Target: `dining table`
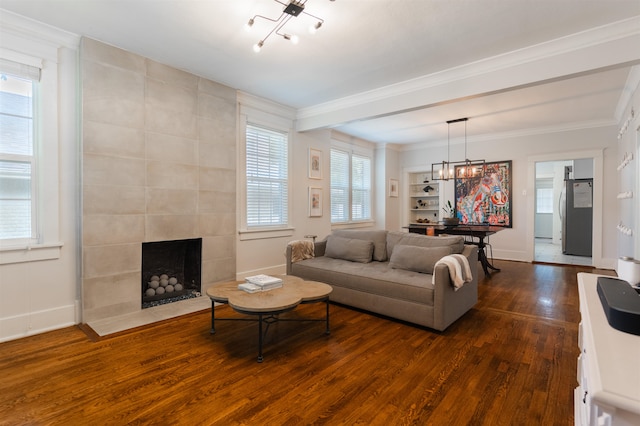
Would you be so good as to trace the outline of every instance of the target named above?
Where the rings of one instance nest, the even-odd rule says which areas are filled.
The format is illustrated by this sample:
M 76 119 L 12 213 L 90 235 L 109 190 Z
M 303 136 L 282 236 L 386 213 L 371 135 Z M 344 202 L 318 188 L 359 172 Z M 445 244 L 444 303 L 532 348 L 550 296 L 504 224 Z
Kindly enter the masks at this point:
M 489 259 L 486 253 L 486 238 L 504 229 L 503 226 L 484 224 L 466 224 L 448 225 L 441 223 L 430 223 L 426 224 L 411 224 L 405 228 L 411 233 L 427 235 L 460 235 L 465 237 L 465 244 L 473 244 L 478 246 L 478 259 L 481 264 L 483 270 L 486 275 L 490 274 L 490 271 L 501 271 Z

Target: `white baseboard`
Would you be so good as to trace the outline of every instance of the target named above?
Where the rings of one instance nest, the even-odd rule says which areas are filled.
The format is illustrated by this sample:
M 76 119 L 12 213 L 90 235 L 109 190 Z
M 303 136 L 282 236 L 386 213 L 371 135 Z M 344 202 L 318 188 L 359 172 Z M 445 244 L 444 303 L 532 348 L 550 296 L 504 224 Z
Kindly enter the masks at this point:
M 0 318 L 0 342 L 4 342 L 66 327 L 76 325 L 76 305 L 68 305 L 50 309 L 22 314 L 10 317 Z

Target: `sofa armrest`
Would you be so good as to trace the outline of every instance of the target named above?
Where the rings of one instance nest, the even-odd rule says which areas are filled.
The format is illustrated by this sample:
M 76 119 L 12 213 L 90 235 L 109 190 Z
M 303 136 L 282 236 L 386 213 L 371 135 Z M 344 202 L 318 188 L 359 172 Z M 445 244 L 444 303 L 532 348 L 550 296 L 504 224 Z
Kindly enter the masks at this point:
M 443 331 L 457 319 L 474 306 L 478 300 L 478 247 L 470 245 L 465 245 L 462 254 L 466 256 L 468 260 L 472 275 L 472 281 L 464 284 L 461 288 L 456 291 L 450 278 L 448 268 L 445 264 L 439 264 L 434 271 L 435 276 L 434 291 L 434 328 L 438 330 Z
M 325 240 L 319 241 L 314 243 L 314 257 L 319 257 L 324 256 L 325 251 L 326 247 L 326 238 Z M 286 261 L 286 274 L 291 276 L 292 270 L 291 266 L 292 264 L 292 247 L 289 245 L 287 245 L 285 253 Z

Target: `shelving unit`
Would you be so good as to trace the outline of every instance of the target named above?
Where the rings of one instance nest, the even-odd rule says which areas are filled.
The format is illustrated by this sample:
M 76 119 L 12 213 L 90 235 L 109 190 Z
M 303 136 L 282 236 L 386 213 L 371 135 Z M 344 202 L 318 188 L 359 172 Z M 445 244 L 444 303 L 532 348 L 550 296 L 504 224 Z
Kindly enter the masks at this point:
M 431 179 L 431 172 L 413 172 L 408 174 L 408 198 L 409 224 L 437 223 L 441 218 L 441 202 L 440 198 L 441 190 L 440 183 Z

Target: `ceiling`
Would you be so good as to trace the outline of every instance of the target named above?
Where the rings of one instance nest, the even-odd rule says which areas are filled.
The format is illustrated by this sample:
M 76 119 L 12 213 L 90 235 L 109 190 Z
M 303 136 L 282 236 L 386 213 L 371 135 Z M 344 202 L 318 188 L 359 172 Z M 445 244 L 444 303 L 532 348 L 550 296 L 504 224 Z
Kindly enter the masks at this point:
M 282 31 L 301 35 L 297 46 L 274 34 L 267 38 L 260 53 L 254 53 L 251 47 L 274 27 L 268 20 L 257 18 L 250 33 L 242 27 L 255 14 L 277 19 L 284 6 L 274 0 L 0 0 L 1 8 L 76 34 L 86 36 L 297 109 L 299 131 L 328 127 L 372 142 L 402 144 L 440 142 L 447 137 L 446 121 L 468 116 L 468 134 L 477 136 L 555 130 L 617 124 L 628 97 L 640 80 L 640 0 L 306 0 L 305 12 L 325 19 L 322 28 L 313 36 L 305 29 L 317 21 L 305 14 L 292 18 Z

